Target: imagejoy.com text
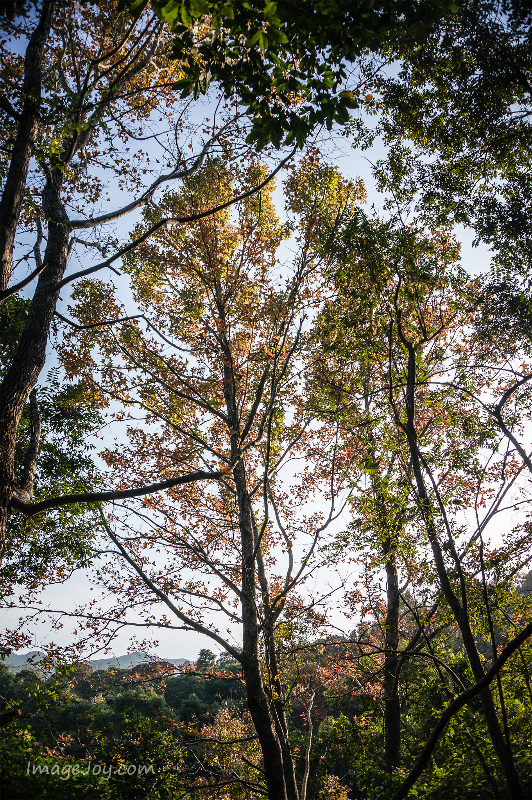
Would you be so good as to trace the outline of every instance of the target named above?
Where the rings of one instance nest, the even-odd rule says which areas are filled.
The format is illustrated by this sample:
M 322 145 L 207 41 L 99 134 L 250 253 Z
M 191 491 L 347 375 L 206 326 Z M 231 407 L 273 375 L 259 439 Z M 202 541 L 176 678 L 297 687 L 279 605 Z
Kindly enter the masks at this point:
M 28 762 L 27 767 L 27 775 L 53 775 L 57 776 L 62 780 L 67 780 L 71 777 L 92 775 L 108 781 L 113 775 L 120 776 L 139 776 L 143 775 L 154 774 L 154 769 L 153 765 L 133 764 L 124 764 L 117 766 L 89 762 L 83 765 L 77 764 L 54 764 L 52 767 L 47 764 L 37 764 L 32 762 Z

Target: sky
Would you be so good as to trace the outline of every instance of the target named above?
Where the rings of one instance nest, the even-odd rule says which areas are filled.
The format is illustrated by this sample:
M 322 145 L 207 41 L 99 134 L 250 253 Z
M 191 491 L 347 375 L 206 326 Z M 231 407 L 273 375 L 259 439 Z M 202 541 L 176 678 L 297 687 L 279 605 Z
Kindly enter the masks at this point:
M 377 191 L 371 165 L 386 154 L 382 143 L 378 143 L 368 151 L 362 153 L 351 148 L 349 141 L 334 131 L 331 135 L 319 135 L 319 144 L 325 156 L 333 161 L 347 177 L 360 177 L 364 180 L 368 195 L 368 206 L 373 206 L 382 211 L 384 199 Z M 191 631 L 162 631 L 156 634 L 159 641 L 156 651 L 160 657 L 194 659 L 201 648 L 206 647 L 218 652 L 219 648 L 203 636 Z M 49 608 L 60 608 L 71 607 L 83 596 L 88 596 L 89 587 L 86 575 L 77 571 L 67 583 L 50 587 L 46 592 L 46 602 Z M 462 245 L 462 259 L 464 268 L 472 274 L 489 268 L 490 253 L 486 246 L 472 247 L 473 233 L 463 228 L 454 231 Z M 67 623 L 61 631 L 52 630 L 49 623 L 35 625 L 34 645 L 29 649 L 36 649 L 51 638 L 59 644 L 66 645 L 74 638 L 75 622 Z M 111 654 L 120 655 L 129 648 L 129 635 L 124 632 L 118 636 L 111 648 Z M 134 219 L 125 218 L 116 227 L 118 234 L 126 238 Z M 111 206 L 123 203 L 123 196 L 110 190 Z M 281 180 L 277 180 L 275 195 L 278 205 L 282 204 Z M 51 346 L 46 370 L 55 364 L 55 357 Z M 63 314 L 68 303 L 68 294 L 65 290 L 61 308 Z M 347 524 L 348 514 L 348 510 L 338 522 L 339 526 Z M 80 257 L 82 264 L 86 264 L 86 256 L 83 252 Z M 15 616 L 12 612 L 6 621 Z M 208 113 L 208 103 L 203 112 Z

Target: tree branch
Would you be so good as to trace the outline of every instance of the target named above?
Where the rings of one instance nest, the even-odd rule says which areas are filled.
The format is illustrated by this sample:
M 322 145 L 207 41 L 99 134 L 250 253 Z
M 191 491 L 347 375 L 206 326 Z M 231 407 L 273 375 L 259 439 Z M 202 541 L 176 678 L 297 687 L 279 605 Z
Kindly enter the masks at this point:
M 71 229 L 76 229 L 93 228 L 101 224 L 116 220 L 128 214 L 132 211 L 148 203 L 159 186 L 168 181 L 181 179 L 190 175 L 199 170 L 203 164 L 208 151 L 214 141 L 220 136 L 230 123 L 229 123 L 205 144 L 202 150 L 189 168 L 185 167 L 180 170 L 178 165 L 167 174 L 159 176 L 145 192 L 140 197 L 118 210 L 86 220 L 75 220 L 70 223 Z
M 200 470 L 193 473 L 139 487 L 123 490 L 77 493 L 55 497 L 33 504 L 29 504 L 14 498 L 11 503 L 11 507 L 31 517 L 45 510 L 80 503 L 100 503 L 142 496 L 184 484 L 202 480 L 211 480 L 223 477 L 225 473 L 218 471 L 204 471 Z
M 145 584 L 180 620 L 194 629 L 198 632 L 204 634 L 218 643 L 240 663 L 242 662 L 242 658 L 241 654 L 221 637 L 201 624 L 183 614 L 166 595 L 157 587 L 137 564 L 111 530 L 100 508 L 100 513 L 103 525 L 107 533 L 114 543 L 119 549 L 123 557 L 129 564 Z
M 451 702 L 438 721 L 431 733 L 422 751 L 409 774 L 403 783 L 389 800 L 403 800 L 424 770 L 440 737 L 451 719 L 462 707 L 488 687 L 491 682 L 496 676 L 509 658 L 532 633 L 532 622 L 530 622 L 513 641 L 508 644 L 481 680 L 458 696 Z
M 40 265 L 39 265 L 25 278 L 18 283 L 0 292 L 0 300 L 3 300 L 11 296 L 24 288 L 43 272 L 47 265 L 46 262 Z
M 288 156 L 280 162 L 276 168 L 260 183 L 255 187 L 213 208 L 204 211 L 178 217 L 171 217 L 161 220 L 151 227 L 135 240 L 122 248 L 110 258 L 95 266 L 78 272 L 62 280 L 57 286 L 59 290 L 65 285 L 79 278 L 84 277 L 100 270 L 106 268 L 140 244 L 160 229 L 174 223 L 194 222 L 219 212 L 243 200 L 264 188 L 294 155 L 296 148 L 294 148 Z

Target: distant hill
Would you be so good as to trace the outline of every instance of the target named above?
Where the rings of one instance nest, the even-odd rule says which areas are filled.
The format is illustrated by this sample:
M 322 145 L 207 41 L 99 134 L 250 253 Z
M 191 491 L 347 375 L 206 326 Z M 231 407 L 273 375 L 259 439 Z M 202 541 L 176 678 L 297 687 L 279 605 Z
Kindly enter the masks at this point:
M 135 653 L 123 655 L 115 658 L 108 658 L 93 660 L 87 662 L 92 666 L 93 671 L 104 670 L 111 668 L 115 668 L 126 669 L 140 664 L 151 663 L 158 661 L 171 664 L 178 667 L 183 664 L 188 660 L 181 658 L 177 659 L 156 657 L 143 653 Z
M 156 657 L 143 653 L 137 653 L 135 652 L 117 657 L 109 658 L 96 659 L 88 661 L 93 671 L 104 670 L 114 668 L 127 669 L 131 667 L 146 663 L 152 663 L 155 661 L 159 661 L 177 666 L 184 664 L 188 660 L 181 658 L 177 659 Z M 40 655 L 39 651 L 34 651 L 24 654 L 13 654 L 5 658 L 3 662 L 11 672 L 17 672 L 27 667 L 32 668 L 31 658 L 37 659 Z

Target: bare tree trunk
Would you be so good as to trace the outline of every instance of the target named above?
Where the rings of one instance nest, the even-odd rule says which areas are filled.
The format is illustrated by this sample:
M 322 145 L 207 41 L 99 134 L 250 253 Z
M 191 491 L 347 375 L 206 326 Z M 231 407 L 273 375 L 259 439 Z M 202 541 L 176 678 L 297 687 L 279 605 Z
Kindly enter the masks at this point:
M 285 779 L 285 768 L 281 744 L 277 732 L 268 697 L 264 685 L 261 672 L 259 637 L 259 625 L 255 581 L 255 544 L 252 520 L 251 500 L 247 491 L 244 465 L 241 461 L 235 467 L 234 474 L 237 491 L 242 553 L 242 603 L 243 643 L 242 662 L 248 705 L 261 748 L 269 800 L 298 800 L 297 796 L 287 790 Z
M 460 603 L 451 586 L 444 563 L 441 550 L 435 531 L 432 515 L 428 506 L 430 502 L 426 491 L 416 446 L 412 448 L 413 467 L 420 501 L 426 508 L 428 512 L 427 523 L 429 538 L 435 559 L 436 567 L 444 595 L 452 610 L 461 632 L 465 650 L 476 682 L 481 681 L 485 674 L 476 646 L 466 609 Z M 523 792 L 513 759 L 513 754 L 506 741 L 498 717 L 491 690 L 487 686 L 480 694 L 480 699 L 489 735 L 498 758 L 513 800 L 517 800 L 523 797 Z
M 260 653 L 260 637 L 261 631 L 257 601 L 258 564 L 261 557 L 256 535 L 251 498 L 248 490 L 245 464 L 242 457 L 240 419 L 236 393 L 236 384 L 231 349 L 225 334 L 225 307 L 221 287 L 218 283 L 215 287 L 221 334 L 220 342 L 224 367 L 224 391 L 231 448 L 231 461 L 235 464 L 233 475 L 236 490 L 241 547 L 242 569 L 241 605 L 242 609 L 243 647 L 241 660 L 247 696 L 247 702 L 261 749 L 268 795 L 269 800 L 299 800 L 295 777 L 290 780 L 290 767 L 294 768 L 288 746 L 285 717 L 280 720 L 264 684 Z M 262 630 L 265 637 L 266 659 L 272 655 L 272 633 Z M 262 574 L 262 593 L 267 595 L 266 576 Z M 267 597 L 265 613 L 270 611 Z M 275 657 L 273 664 L 276 670 Z
M 305 764 L 304 773 L 301 786 L 301 795 L 300 800 L 306 800 L 307 794 L 308 779 L 310 774 L 310 755 L 311 751 L 313 734 L 312 711 L 313 701 L 314 703 L 315 691 L 311 696 L 306 712 L 308 729 L 308 735 L 305 753 Z
M 277 734 L 281 747 L 283 759 L 283 765 L 287 797 L 296 800 L 299 796 L 296 779 L 294 764 L 288 738 L 288 727 L 281 683 L 278 666 L 278 662 L 274 638 L 272 629 L 266 633 L 267 641 L 266 645 L 268 652 L 268 666 L 270 674 L 272 697 L 272 707 Z
M 389 774 L 400 767 L 401 735 L 401 712 L 399 690 L 399 678 L 401 667 L 401 661 L 398 653 L 399 639 L 399 614 L 400 598 L 393 533 L 393 527 L 387 509 L 387 498 L 381 479 L 381 465 L 378 458 L 373 433 L 369 431 L 370 443 L 370 456 L 372 471 L 372 481 L 380 530 L 383 537 L 382 552 L 385 558 L 385 567 L 387 579 L 387 601 L 384 634 L 384 731 L 385 768 Z M 366 414 L 370 417 L 370 406 L 368 396 L 366 402 Z
M 258 651 L 256 660 L 252 654 L 250 658 L 243 657 L 242 661 L 247 697 L 247 702 L 258 738 L 262 753 L 268 796 L 269 800 L 298 800 L 287 792 L 281 746 L 275 730 L 275 725 L 271 714 L 258 663 Z M 245 649 L 249 648 L 250 637 L 244 636 Z M 244 616 L 244 628 L 246 626 Z
M 42 81 L 42 64 L 45 45 L 49 35 L 54 4 L 54 0 L 44 0 L 38 23 L 29 41 L 25 54 L 23 92 L 24 102 L 20 114 L 15 113 L 18 123 L 18 129 L 0 202 L 0 293 L 6 289 L 12 272 L 13 250 L 17 225 L 25 192 L 29 165 L 39 125 Z M 0 305 L 4 300 L 0 294 Z

